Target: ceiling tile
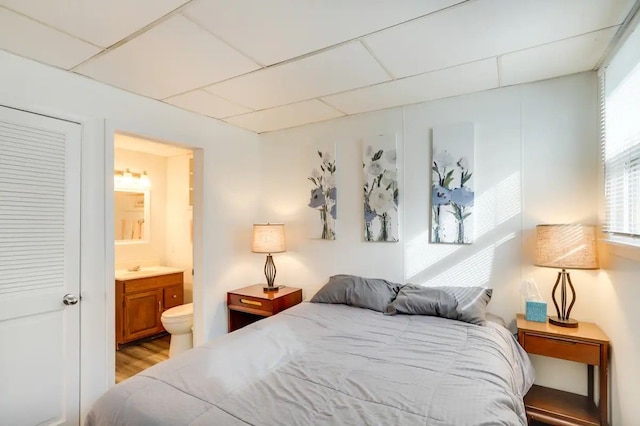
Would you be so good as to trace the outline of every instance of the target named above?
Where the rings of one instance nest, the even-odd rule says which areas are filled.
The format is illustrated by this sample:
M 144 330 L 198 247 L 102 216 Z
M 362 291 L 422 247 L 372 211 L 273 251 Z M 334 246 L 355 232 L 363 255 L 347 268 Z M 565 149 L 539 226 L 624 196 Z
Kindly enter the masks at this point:
M 10 52 L 61 68 L 68 69 L 84 61 L 99 52 L 98 48 L 8 10 L 0 7 L 0 49 L 4 49 Z
M 216 118 L 223 118 L 246 113 L 251 112 L 252 110 L 236 104 L 220 97 L 207 92 L 203 90 L 196 90 L 165 99 L 164 101 L 168 103 L 185 109 L 197 113 Z
M 257 69 L 258 65 L 254 63 L 181 15 L 177 15 L 130 41 L 76 68 L 77 72 L 127 90 L 157 99 L 162 99 Z
M 329 106 L 317 100 L 306 101 L 247 114 L 229 118 L 225 120 L 229 123 L 259 133 L 288 128 L 310 123 L 317 122 L 339 117 L 344 115 Z
M 607 29 L 587 34 L 504 55 L 499 60 L 501 71 L 501 85 L 511 85 L 535 81 L 594 69 L 616 32 L 617 27 Z
M 390 80 L 389 76 L 379 64 L 369 53 L 360 42 L 354 42 L 295 61 L 265 69 L 209 86 L 205 90 L 254 109 L 263 109 L 340 92 Z
M 108 47 L 175 9 L 188 1 L 185 0 L 52 0 L 0 0 L 0 4 L 74 36 L 102 47 Z
M 496 59 L 492 58 L 476 62 L 390 82 L 322 98 L 327 103 L 348 114 L 353 114 L 420 102 L 474 92 L 498 87 L 498 76 Z
M 435 11 L 462 2 L 463 0 L 323 0 L 270 0 L 267 6 L 260 6 L 266 3 L 253 0 L 200 0 L 186 7 L 184 13 L 188 17 L 262 64 L 269 65 L 358 37 Z
M 525 0 L 521 1 L 505 0 L 467 2 L 414 21 L 368 36 L 364 40 L 384 66 L 396 77 L 413 75 L 511 52 L 620 24 L 624 20 L 634 0 Z

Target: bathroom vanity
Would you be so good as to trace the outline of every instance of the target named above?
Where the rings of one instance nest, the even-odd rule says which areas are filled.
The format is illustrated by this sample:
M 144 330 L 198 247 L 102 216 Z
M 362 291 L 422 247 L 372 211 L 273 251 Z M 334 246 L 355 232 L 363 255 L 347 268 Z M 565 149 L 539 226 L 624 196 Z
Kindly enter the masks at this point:
M 183 288 L 184 284 L 183 270 L 164 266 L 153 266 L 134 271 L 120 270 L 115 273 L 116 299 L 116 345 L 119 350 L 123 344 L 164 332 L 161 320 L 162 313 L 168 309 L 183 304 Z

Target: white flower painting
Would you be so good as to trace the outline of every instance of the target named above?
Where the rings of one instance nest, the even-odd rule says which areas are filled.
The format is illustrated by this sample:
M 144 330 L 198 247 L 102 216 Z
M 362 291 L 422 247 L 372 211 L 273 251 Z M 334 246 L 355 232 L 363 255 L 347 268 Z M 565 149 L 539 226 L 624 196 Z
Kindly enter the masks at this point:
M 337 202 L 337 191 L 335 177 L 336 170 L 335 151 L 335 143 L 331 147 L 327 146 L 323 148 L 313 147 L 312 159 L 313 166 L 307 179 L 312 183 L 308 205 L 313 211 L 310 217 L 311 238 L 315 238 L 327 240 L 335 240 L 336 236 Z
M 364 203 L 364 241 L 391 242 L 398 242 L 398 187 L 396 149 L 395 136 L 382 135 L 364 143 L 363 156 L 363 163 L 364 183 L 363 187 Z
M 439 243 L 470 244 L 473 240 L 473 230 L 474 178 L 474 130 L 472 122 L 433 128 L 431 211 L 431 243 Z

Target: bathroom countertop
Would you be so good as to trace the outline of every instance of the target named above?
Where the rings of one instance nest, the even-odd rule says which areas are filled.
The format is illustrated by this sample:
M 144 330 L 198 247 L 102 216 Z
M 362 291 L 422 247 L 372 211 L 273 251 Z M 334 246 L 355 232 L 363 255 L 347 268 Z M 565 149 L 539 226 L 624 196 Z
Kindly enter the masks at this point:
M 131 271 L 123 269 L 115 271 L 115 279 L 120 281 L 136 279 L 178 273 L 184 272 L 184 269 L 177 268 L 164 266 L 152 266 L 148 267 L 143 267 L 136 271 Z

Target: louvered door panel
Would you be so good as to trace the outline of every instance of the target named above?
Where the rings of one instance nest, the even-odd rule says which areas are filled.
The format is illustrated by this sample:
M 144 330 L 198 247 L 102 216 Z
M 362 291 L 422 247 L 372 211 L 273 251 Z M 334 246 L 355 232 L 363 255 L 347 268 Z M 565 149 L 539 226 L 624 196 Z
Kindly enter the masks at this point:
M 0 294 L 64 286 L 65 194 L 65 148 L 66 135 L 59 132 L 0 121 L 0 207 L 0 284 Z

